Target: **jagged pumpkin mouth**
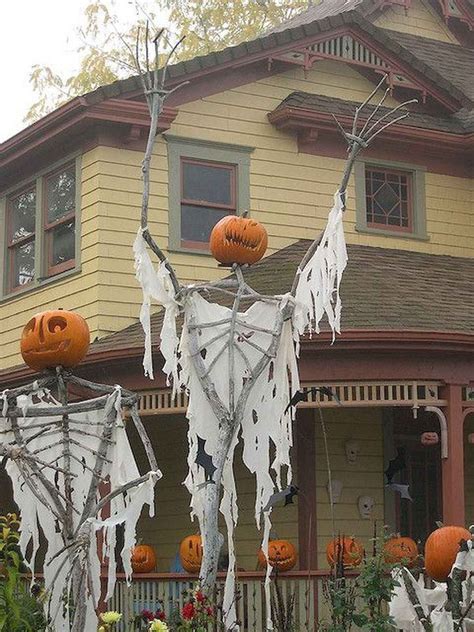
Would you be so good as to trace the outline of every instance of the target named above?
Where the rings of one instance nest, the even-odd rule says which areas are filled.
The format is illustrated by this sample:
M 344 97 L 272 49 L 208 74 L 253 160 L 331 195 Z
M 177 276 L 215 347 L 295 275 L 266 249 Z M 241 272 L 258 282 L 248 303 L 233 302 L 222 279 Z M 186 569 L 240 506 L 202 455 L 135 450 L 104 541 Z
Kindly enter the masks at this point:
M 254 238 L 245 235 L 240 232 L 233 231 L 230 229 L 225 230 L 225 241 L 226 245 L 240 246 L 250 250 L 254 250 L 259 249 L 262 243 L 262 239 L 258 237 Z
M 49 344 L 44 346 L 45 347 L 40 346 L 36 348 L 26 349 L 22 350 L 24 354 L 41 354 L 54 353 L 60 351 L 64 351 L 68 349 L 71 343 L 71 340 L 67 339 L 53 345 Z

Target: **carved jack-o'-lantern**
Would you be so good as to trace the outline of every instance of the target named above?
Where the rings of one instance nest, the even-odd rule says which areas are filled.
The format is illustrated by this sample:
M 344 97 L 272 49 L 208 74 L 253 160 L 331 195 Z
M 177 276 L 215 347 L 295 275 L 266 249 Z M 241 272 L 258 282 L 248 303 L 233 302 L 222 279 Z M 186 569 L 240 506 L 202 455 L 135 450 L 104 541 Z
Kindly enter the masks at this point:
M 153 547 L 146 545 L 137 545 L 132 551 L 131 561 L 133 572 L 138 573 L 154 572 L 156 565 L 156 555 Z
M 199 573 L 201 565 L 203 553 L 202 543 L 202 539 L 200 535 L 191 535 L 184 538 L 180 544 L 179 551 L 180 560 L 183 567 L 188 573 L 195 574 Z
M 340 537 L 332 540 L 327 544 L 326 553 L 328 563 L 332 568 L 337 562 L 340 556 L 341 557 L 344 568 L 355 568 L 361 564 L 364 554 L 364 547 L 359 541 L 352 537 Z
M 39 370 L 61 366 L 71 368 L 79 364 L 86 354 L 89 347 L 90 333 L 86 321 L 77 313 L 64 310 L 53 310 L 38 313 L 26 324 L 21 337 L 21 354 L 26 364 L 35 370 Z
M 297 553 L 293 544 L 286 540 L 270 540 L 268 546 L 268 560 L 270 565 L 282 572 L 290 570 L 295 566 L 297 559 Z M 260 568 L 266 568 L 266 559 L 263 551 L 261 548 L 258 554 L 258 563 Z
M 384 555 L 385 561 L 389 564 L 396 564 L 400 563 L 409 568 L 413 567 L 418 557 L 418 548 L 416 542 L 412 539 L 408 537 L 401 537 L 399 536 L 388 539 L 384 546 Z
M 210 249 L 212 254 L 216 260 L 223 264 L 229 265 L 234 263 L 241 264 L 252 264 L 260 260 L 265 253 L 267 247 L 268 239 L 267 233 L 264 227 L 257 221 L 242 216 L 229 215 L 220 220 L 214 227 L 211 233 L 210 240 Z
M 439 443 L 439 437 L 437 433 L 435 432 L 424 432 L 421 436 L 421 444 L 424 446 L 428 446 L 435 445 Z

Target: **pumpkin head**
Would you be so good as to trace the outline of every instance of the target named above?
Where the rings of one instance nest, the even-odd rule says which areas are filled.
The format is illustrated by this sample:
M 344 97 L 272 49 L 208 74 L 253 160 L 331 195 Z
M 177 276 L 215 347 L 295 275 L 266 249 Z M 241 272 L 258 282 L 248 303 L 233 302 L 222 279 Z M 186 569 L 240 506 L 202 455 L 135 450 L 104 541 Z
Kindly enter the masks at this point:
M 439 441 L 439 437 L 437 433 L 435 432 L 424 432 L 421 436 L 421 444 L 424 446 L 436 445 Z
M 286 540 L 270 540 L 268 546 L 268 560 L 270 565 L 282 572 L 290 570 L 295 566 L 297 559 L 297 553 L 293 544 Z M 261 548 L 258 554 L 258 562 L 260 568 L 266 568 L 267 563 L 264 552 Z
M 332 567 L 336 564 L 341 555 L 344 568 L 355 568 L 361 564 L 364 554 L 364 547 L 359 541 L 352 537 L 340 537 L 332 540 L 327 544 L 326 551 L 328 564 Z
M 191 535 L 184 538 L 180 544 L 179 551 L 180 560 L 183 567 L 188 573 L 195 574 L 199 573 L 201 565 L 203 553 L 202 544 L 202 539 L 200 535 Z
M 90 333 L 86 321 L 77 313 L 64 310 L 52 310 L 39 313 L 32 317 L 24 328 L 21 338 L 21 354 L 26 364 L 33 369 L 38 371 L 47 368 L 52 368 L 59 366 L 71 368 L 79 364 L 86 354 L 89 347 Z
M 252 264 L 260 260 L 263 256 L 267 248 L 268 238 L 266 230 L 259 222 L 245 217 L 233 215 L 229 215 L 220 220 L 214 227 L 211 233 L 210 240 L 210 249 L 212 254 L 216 260 L 223 264 L 230 265 L 235 263 L 240 264 Z
M 132 568 L 134 573 L 143 573 L 152 572 L 155 570 L 157 559 L 153 547 L 146 545 L 137 545 L 132 551 L 131 562 Z
M 427 574 L 436 581 L 441 582 L 447 581 L 451 569 L 459 550 L 461 540 L 469 541 L 471 538 L 471 534 L 466 528 L 455 526 L 444 526 L 432 532 L 426 541 L 425 546 L 425 566 Z
M 418 548 L 416 542 L 412 539 L 408 537 L 401 537 L 399 536 L 388 539 L 384 546 L 384 557 L 387 564 L 396 564 L 401 563 L 409 568 L 413 567 L 418 557 Z

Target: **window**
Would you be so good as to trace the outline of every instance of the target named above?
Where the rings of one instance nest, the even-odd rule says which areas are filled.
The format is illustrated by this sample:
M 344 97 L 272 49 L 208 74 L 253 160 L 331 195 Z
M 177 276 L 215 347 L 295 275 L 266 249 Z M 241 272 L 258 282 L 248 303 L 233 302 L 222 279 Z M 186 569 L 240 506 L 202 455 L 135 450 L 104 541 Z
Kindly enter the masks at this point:
M 24 187 L 10 192 L 0 202 L 0 219 L 4 208 L 5 218 L 2 242 L 5 246 L 5 256 L 0 257 L 0 271 L 4 280 L 3 293 L 8 294 L 17 292 L 27 287 L 35 286 L 59 274 L 77 267 L 76 256 L 77 243 L 76 224 L 77 198 L 78 194 L 76 184 L 79 172 L 79 160 L 75 159 L 55 169 L 42 173 Z
M 169 171 L 169 247 L 173 250 L 182 250 L 199 253 L 207 253 L 210 234 L 213 227 L 221 218 L 229 214 L 240 214 L 249 208 L 249 178 L 250 156 L 252 148 L 211 142 L 190 140 L 167 135 Z
M 424 172 L 423 168 L 396 163 L 376 162 L 378 164 L 359 162 L 355 165 L 356 210 L 357 223 L 356 227 L 358 231 L 418 239 L 427 239 L 425 213 L 425 183 Z

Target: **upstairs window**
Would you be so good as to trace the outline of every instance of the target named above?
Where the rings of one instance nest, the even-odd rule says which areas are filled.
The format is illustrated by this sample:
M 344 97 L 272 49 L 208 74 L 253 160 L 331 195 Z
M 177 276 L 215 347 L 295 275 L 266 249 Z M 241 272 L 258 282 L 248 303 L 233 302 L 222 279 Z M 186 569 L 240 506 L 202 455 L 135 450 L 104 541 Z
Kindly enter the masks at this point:
M 253 148 L 244 146 L 201 140 L 188 139 L 167 134 L 169 186 L 169 250 L 204 254 L 208 254 L 210 234 L 215 224 L 226 215 L 233 214 L 240 215 L 250 207 L 250 158 Z
M 3 242 L 5 256 L 0 256 L 0 273 L 4 280 L 3 294 L 15 293 L 25 288 L 37 285 L 59 274 L 76 267 L 76 244 L 77 180 L 79 172 L 79 158 L 71 162 L 64 163 L 57 169 L 45 171 L 24 187 L 13 191 L 0 200 L 0 238 L 0 254 Z M 4 227 L 1 226 L 2 209 L 4 209 L 5 217 Z
M 182 157 L 181 164 L 181 242 L 182 247 L 201 248 L 206 248 L 209 241 L 212 229 L 217 222 L 228 214 L 235 214 L 237 210 L 236 201 L 236 165 L 221 163 L 213 163 Z
M 410 172 L 377 168 L 366 166 L 365 173 L 366 201 L 366 219 L 368 227 L 381 228 L 411 232 L 413 224 L 412 212 L 413 208 L 412 185 L 412 176 Z

